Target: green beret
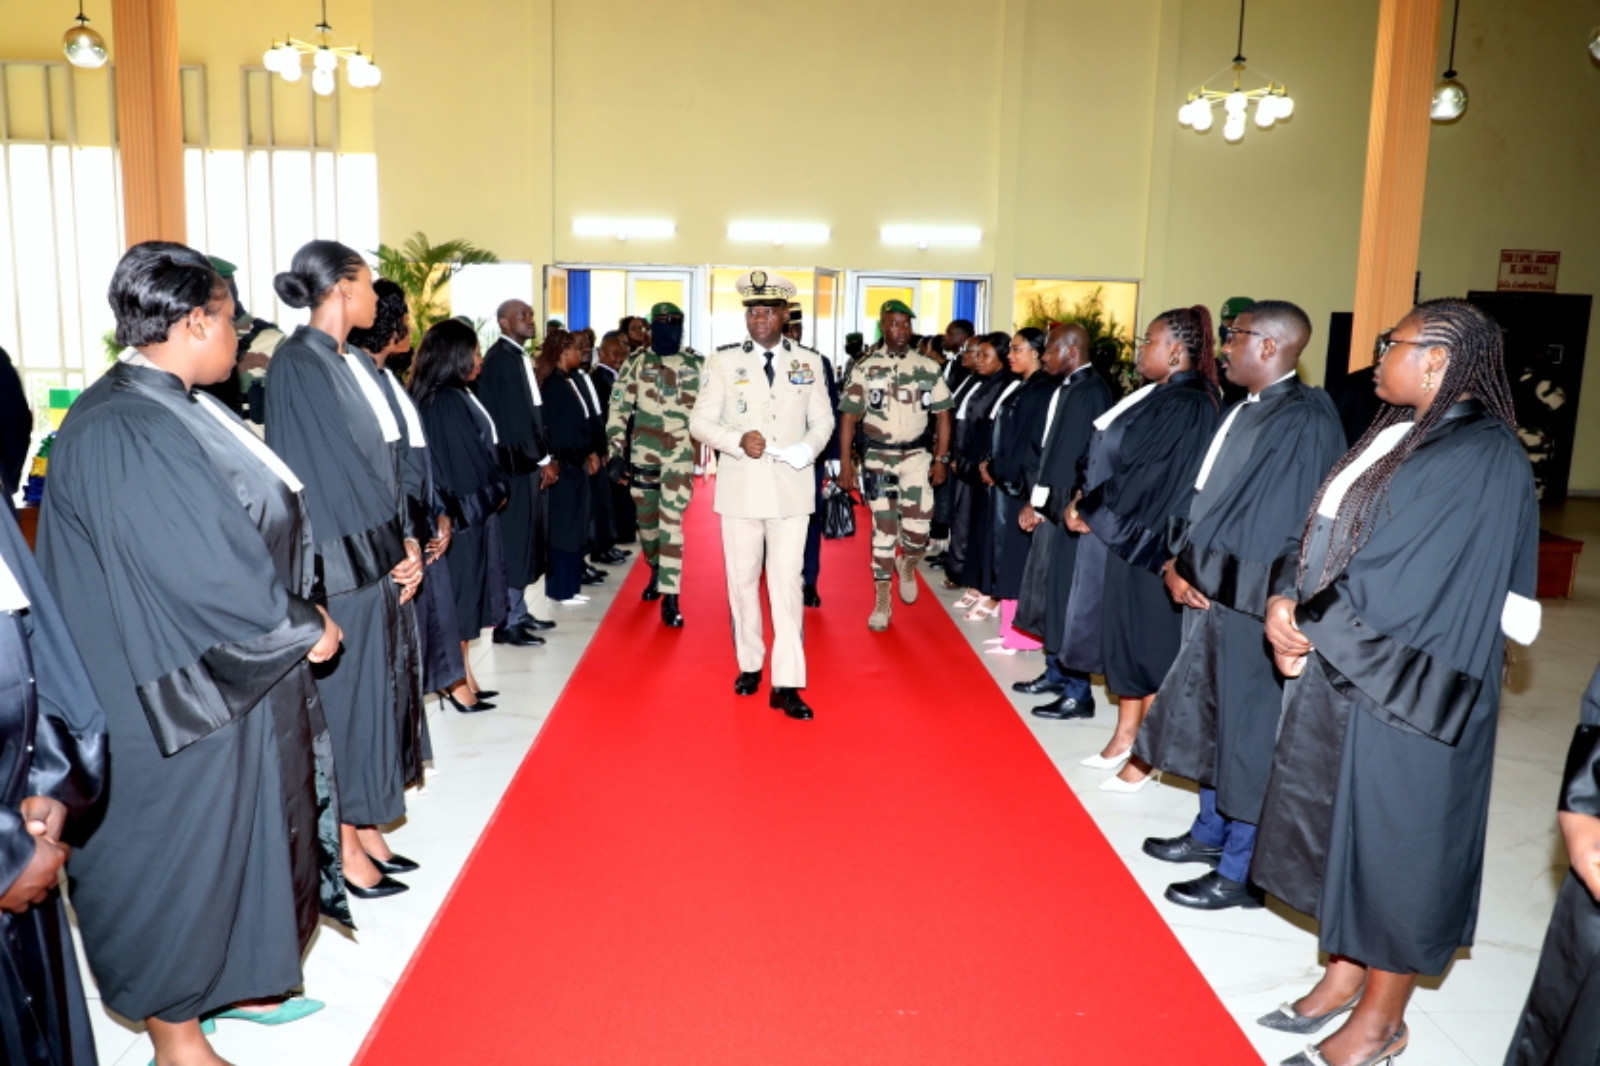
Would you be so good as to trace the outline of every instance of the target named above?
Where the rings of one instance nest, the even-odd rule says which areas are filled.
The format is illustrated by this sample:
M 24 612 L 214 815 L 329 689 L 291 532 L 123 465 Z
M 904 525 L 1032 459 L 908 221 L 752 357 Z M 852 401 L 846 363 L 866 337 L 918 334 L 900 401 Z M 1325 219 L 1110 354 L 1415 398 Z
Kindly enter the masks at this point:
M 233 277 L 237 269 L 235 264 L 216 256 L 208 256 L 209 261 L 218 275 L 225 279 L 229 279 Z
M 903 314 L 913 319 L 916 317 L 912 309 L 899 299 L 891 299 L 884 302 L 880 309 L 880 316 L 887 314 Z
M 1229 298 L 1223 303 L 1220 313 L 1220 318 L 1233 318 L 1250 309 L 1256 303 L 1253 299 L 1241 296 Z
M 864 337 L 862 333 L 858 332 L 851 332 L 846 334 L 845 339 L 847 343 L 852 341 L 860 343 L 864 341 Z
M 682 310 L 674 304 L 669 302 L 660 302 L 653 305 L 650 312 L 650 316 L 652 320 L 663 317 L 672 316 L 684 317 Z

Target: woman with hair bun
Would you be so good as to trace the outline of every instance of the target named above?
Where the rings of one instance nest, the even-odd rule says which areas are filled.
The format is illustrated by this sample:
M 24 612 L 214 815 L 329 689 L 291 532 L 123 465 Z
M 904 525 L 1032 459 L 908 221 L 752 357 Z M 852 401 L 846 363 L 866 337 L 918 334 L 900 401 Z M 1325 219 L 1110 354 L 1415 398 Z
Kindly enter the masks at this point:
M 1542 613 L 1535 597 L 1539 514 L 1532 470 L 1517 436 L 1500 331 L 1482 311 L 1459 299 L 1420 304 L 1379 338 L 1374 388 L 1383 405 L 1368 431 L 1327 473 L 1308 517 L 1297 565 L 1267 604 L 1266 637 L 1288 685 L 1252 870 L 1252 881 L 1319 922 L 1319 946 L 1328 959 L 1321 981 L 1305 996 L 1258 1020 L 1268 1028 L 1304 1035 L 1347 1013 L 1344 1024 L 1320 1044 L 1287 1061 L 1295 1066 L 1386 1062 L 1407 1048 L 1404 1013 L 1419 974 L 1439 975 L 1473 938 L 1479 901 L 1506 637 L 1527 645 L 1537 636 Z
M 549 330 L 538 353 L 536 370 L 544 400 L 544 414 L 549 448 L 562 471 L 548 494 L 549 568 L 546 577 L 546 595 L 555 602 L 577 605 L 587 601 L 580 595 L 584 570 L 583 557 L 590 506 L 591 479 L 600 466 L 589 419 L 589 410 L 575 378 L 581 355 L 575 336 L 561 329 Z
M 987 471 L 993 453 L 994 417 L 1004 399 L 1021 384 L 1009 367 L 1010 335 L 999 331 L 978 337 L 973 371 L 981 380 L 955 410 L 953 421 L 953 449 L 956 477 L 963 487 L 958 490 L 952 536 L 953 543 L 959 542 L 956 563 L 949 568 L 949 576 L 966 590 L 954 607 L 970 622 L 988 618 L 1000 608 L 994 585 L 995 531 L 991 474 Z
M 321 1004 L 282 996 L 302 984 L 301 958 L 323 912 L 349 923 L 336 838 L 322 814 L 339 806 L 326 726 L 310 664 L 325 663 L 339 651 L 340 628 L 317 602 L 311 528 L 301 483 L 292 471 L 227 409 L 197 388 L 233 373 L 236 338 L 228 288 L 203 255 L 182 245 L 149 241 L 132 248 L 118 264 L 109 292 L 119 344 L 136 349 L 74 403 L 56 442 L 40 527 L 39 560 L 106 713 L 110 774 L 103 816 L 70 862 L 71 895 L 89 961 L 106 1007 L 146 1023 L 159 1065 L 221 1062 L 203 1036 L 201 1018 L 218 1015 L 273 1024 L 308 1015 Z
M 467 643 L 503 621 L 507 610 L 506 568 L 499 513 L 507 498 L 510 486 L 498 463 L 498 431 L 492 418 L 467 387 L 478 377 L 483 362 L 474 328 L 452 318 L 432 325 L 419 346 L 409 388 L 430 440 L 429 457 L 454 532 L 447 562 L 461 652 L 466 659 Z M 495 706 L 479 696 L 469 671 L 459 685 L 444 695 L 459 712 L 486 711 Z
M 994 417 L 992 457 L 986 467 L 994 483 L 991 489 L 994 553 L 992 568 L 994 593 L 1000 605 L 999 646 L 989 650 L 1000 655 L 1041 648 L 1040 642 L 1012 627 L 1032 536 L 1019 525 L 1019 518 L 1038 474 L 1047 414 L 1058 381 L 1042 369 L 1047 334 L 1036 327 L 1023 327 L 1010 340 L 1008 365 L 1022 382 L 997 405 Z
M 1148 383 L 1095 420 L 1078 498 L 1069 508 L 1068 529 L 1087 536 L 1080 540 L 1068 613 L 1068 633 L 1059 658 L 1066 669 L 1105 674 L 1107 687 L 1118 697 L 1118 717 L 1113 736 L 1100 753 L 1082 760 L 1084 766 L 1121 771 L 1101 784 L 1102 791 L 1135 792 L 1148 780 L 1149 768 L 1132 757 L 1132 748 L 1145 715 L 1181 644 L 1181 612 L 1167 593 L 1161 572 L 1168 559 L 1168 522 L 1185 515 L 1206 446 L 1219 421 L 1220 400 L 1210 312 L 1202 305 L 1169 310 L 1153 319 L 1138 346 L 1136 368 Z M 1081 716 L 1092 716 L 1092 700 Z
M 297 328 L 273 356 L 266 383 L 265 441 L 303 480 L 315 538 L 316 564 L 328 610 L 344 631 L 345 650 L 318 672 L 340 782 L 342 858 L 351 893 L 360 898 L 387 896 L 407 889 L 388 874 L 415 868 L 415 863 L 391 853 L 378 827 L 398 820 L 405 813 L 401 707 L 413 688 L 400 604 L 415 594 L 422 577 L 421 543 L 409 528 L 397 457 L 402 427 L 384 397 L 372 362 L 345 344 L 351 328 L 372 326 L 377 304 L 370 270 L 359 254 L 338 242 L 317 240 L 297 250 L 290 270 L 276 275 L 273 286 L 286 304 L 311 309 L 311 324 Z

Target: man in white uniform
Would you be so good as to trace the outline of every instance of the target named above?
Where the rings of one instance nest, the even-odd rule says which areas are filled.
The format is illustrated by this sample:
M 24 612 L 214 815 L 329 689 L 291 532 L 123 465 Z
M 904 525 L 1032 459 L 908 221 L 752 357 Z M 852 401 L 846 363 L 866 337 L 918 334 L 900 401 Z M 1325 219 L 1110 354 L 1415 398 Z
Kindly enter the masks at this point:
M 721 529 L 739 674 L 734 685 L 737 695 L 752 695 L 758 690 L 766 657 L 759 589 L 764 564 L 774 630 L 770 705 L 794 719 L 810 720 L 814 713 L 799 695 L 807 680 L 803 641 L 802 563 L 809 518 L 814 509 L 815 487 L 812 465 L 831 436 L 834 420 L 820 356 L 782 337 L 795 287 L 786 279 L 754 269 L 739 280 L 749 338 L 717 349 L 707 360 L 690 420 L 691 435 L 719 452 L 715 502 Z

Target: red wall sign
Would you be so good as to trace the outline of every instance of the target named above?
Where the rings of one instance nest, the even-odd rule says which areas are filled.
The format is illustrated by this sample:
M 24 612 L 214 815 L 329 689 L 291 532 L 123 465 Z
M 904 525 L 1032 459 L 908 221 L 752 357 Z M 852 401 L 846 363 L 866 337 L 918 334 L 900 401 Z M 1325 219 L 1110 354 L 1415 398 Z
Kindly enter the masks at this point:
M 1500 258 L 1497 291 L 1522 291 L 1555 292 L 1561 255 L 1558 251 L 1509 250 L 1501 251 Z

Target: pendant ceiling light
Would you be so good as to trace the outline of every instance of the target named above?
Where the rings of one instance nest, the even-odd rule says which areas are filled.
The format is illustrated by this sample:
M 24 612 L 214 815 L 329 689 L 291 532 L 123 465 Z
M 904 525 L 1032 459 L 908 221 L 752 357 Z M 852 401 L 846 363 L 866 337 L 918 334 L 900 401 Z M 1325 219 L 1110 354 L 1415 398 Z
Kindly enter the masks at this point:
M 92 69 L 102 67 L 108 60 L 108 51 L 101 35 L 89 26 L 89 20 L 83 11 L 82 0 L 79 0 L 79 11 L 76 19 L 77 25 L 69 29 L 63 36 L 63 50 L 69 62 L 75 66 Z
M 1593 60 L 1600 63 L 1600 27 L 1596 27 L 1592 33 L 1588 43 L 1588 50 Z
M 1457 72 L 1454 68 L 1454 57 L 1459 19 L 1460 0 L 1455 0 L 1449 58 L 1447 67 L 1433 93 L 1430 111 L 1431 119 L 1437 123 L 1451 123 L 1461 119 L 1468 105 L 1468 94 L 1466 88 L 1458 79 Z
M 1190 91 L 1178 114 L 1179 123 L 1203 134 L 1213 127 L 1213 105 L 1222 101 L 1225 119 L 1223 129 L 1224 138 L 1231 143 L 1239 142 L 1244 135 L 1251 102 L 1255 103 L 1254 123 L 1261 129 L 1269 129 L 1277 122 L 1292 117 L 1295 105 L 1285 85 L 1268 78 L 1265 85 L 1246 89 L 1244 84 L 1247 68 L 1242 49 L 1245 15 L 1245 0 L 1241 0 L 1236 53 L 1230 65 Z M 1231 73 L 1231 85 L 1227 88 L 1214 88 L 1207 84 Z
M 335 91 L 340 60 L 344 60 L 347 82 L 352 89 L 375 88 L 382 80 L 382 71 L 357 47 L 330 44 L 332 29 L 327 17 L 327 0 L 321 0 L 321 21 L 314 27 L 318 35 L 318 43 L 311 43 L 289 36 L 280 44 L 274 42 L 263 56 L 263 64 L 269 72 L 276 73 L 287 82 L 298 82 L 304 71 L 304 56 L 312 56 L 312 88 L 319 95 L 330 95 Z

